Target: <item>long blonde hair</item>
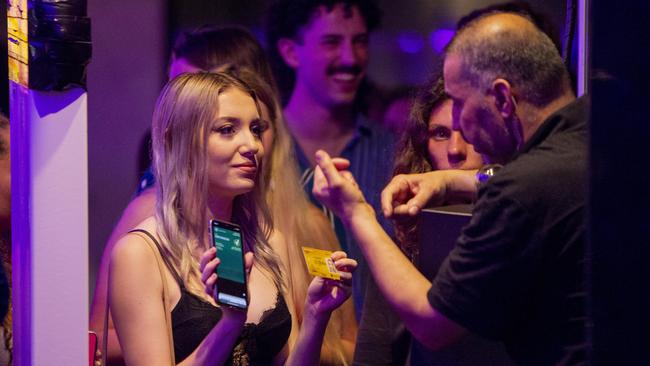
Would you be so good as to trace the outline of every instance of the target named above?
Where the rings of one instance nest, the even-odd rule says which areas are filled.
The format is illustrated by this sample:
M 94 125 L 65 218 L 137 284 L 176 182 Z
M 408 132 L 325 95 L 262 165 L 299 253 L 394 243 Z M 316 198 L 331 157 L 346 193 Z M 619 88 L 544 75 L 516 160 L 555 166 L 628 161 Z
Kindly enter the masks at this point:
M 288 275 L 288 288 L 294 305 L 293 314 L 295 323 L 302 324 L 302 313 L 308 287 L 312 278 L 309 274 L 301 250 L 301 246 L 309 246 L 333 251 L 340 249 L 337 238 L 327 219 L 307 198 L 301 186 L 292 140 L 282 117 L 282 112 L 273 88 L 255 73 L 247 68 L 230 69 L 254 89 L 259 100 L 268 107 L 274 135 L 271 151 L 264 159 L 266 163 L 263 170 L 263 177 L 269 182 L 269 188 L 266 192 L 266 199 L 270 208 L 275 228 L 284 234 L 289 260 L 286 270 Z M 349 363 L 342 350 L 341 337 L 344 325 L 343 311 L 353 312 L 351 301 L 343 305 L 343 309 L 338 309 L 333 312 L 326 330 L 321 353 L 321 365 L 345 365 Z M 293 334 L 288 341 L 292 349 L 297 339 L 297 334 Z
M 307 295 L 307 290 L 312 278 L 307 269 L 303 256 L 301 246 L 307 246 L 334 251 L 341 249 L 338 240 L 326 217 L 308 199 L 300 183 L 300 178 L 292 140 L 283 119 L 279 104 L 276 99 L 277 117 L 274 124 L 275 135 L 270 155 L 267 160 L 267 167 L 270 178 L 270 188 L 267 192 L 267 198 L 275 225 L 285 236 L 289 261 L 287 270 L 289 277 L 291 294 L 294 305 L 294 320 L 301 324 L 303 319 L 303 308 Z M 324 336 L 321 354 L 321 365 L 346 365 L 352 360 L 346 360 L 341 341 L 344 325 L 343 311 L 353 312 L 352 305 L 350 301 L 332 313 Z M 289 340 L 290 347 L 294 345 L 298 336 L 294 334 Z
M 255 94 L 243 81 L 224 73 L 182 74 L 169 82 L 163 89 L 158 99 L 152 121 L 152 137 L 153 169 L 158 187 L 155 216 L 159 224 L 158 234 L 164 252 L 190 292 L 205 298 L 197 260 L 192 254 L 194 248 L 209 248 L 206 242 L 208 183 L 207 142 L 212 123 L 218 117 L 218 96 L 229 88 L 237 88 L 250 95 L 259 107 Z M 283 289 L 282 271 L 279 257 L 271 250 L 268 240 L 274 226 L 264 196 L 265 180 L 258 177 L 255 187 L 249 192 L 236 197 L 233 203 L 233 221 L 241 226 L 245 245 L 254 251 L 255 263 L 268 272 L 278 288 Z

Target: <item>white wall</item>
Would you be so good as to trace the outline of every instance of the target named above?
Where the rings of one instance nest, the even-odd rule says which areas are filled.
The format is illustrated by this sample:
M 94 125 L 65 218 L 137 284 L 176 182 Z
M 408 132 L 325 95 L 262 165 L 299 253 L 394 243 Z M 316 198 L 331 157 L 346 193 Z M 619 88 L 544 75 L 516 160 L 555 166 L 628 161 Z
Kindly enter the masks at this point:
M 163 0 L 88 0 L 88 13 L 92 20 L 93 58 L 88 71 L 89 190 L 89 223 L 90 249 L 89 254 L 90 296 L 94 290 L 95 274 L 104 245 L 113 227 L 135 190 L 137 182 L 137 155 L 139 142 L 150 123 L 154 102 L 162 85 L 166 63 L 166 25 L 167 3 Z
M 79 315 L 87 308 L 88 268 L 85 264 L 88 256 L 88 238 L 87 151 L 86 128 L 87 100 L 85 92 L 80 88 L 59 92 L 35 92 L 12 83 L 12 126 L 11 130 L 12 168 L 12 224 L 13 256 L 14 352 L 14 364 L 19 365 L 75 365 L 85 363 L 88 356 L 87 340 L 88 318 Z

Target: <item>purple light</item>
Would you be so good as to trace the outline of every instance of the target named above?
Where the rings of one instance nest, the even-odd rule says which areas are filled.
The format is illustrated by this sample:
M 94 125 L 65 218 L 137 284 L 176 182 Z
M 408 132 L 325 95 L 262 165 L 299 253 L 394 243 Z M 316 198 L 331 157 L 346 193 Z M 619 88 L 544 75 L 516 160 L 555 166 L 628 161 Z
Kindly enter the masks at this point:
M 437 29 L 439 30 L 432 31 L 430 35 L 430 40 L 431 46 L 438 54 L 442 54 L 444 51 L 444 49 L 451 40 L 455 33 L 455 30 L 445 29 Z
M 403 52 L 411 54 L 415 54 L 420 52 L 424 46 L 424 37 L 419 32 L 411 31 L 406 31 L 398 33 L 397 40 L 399 47 Z

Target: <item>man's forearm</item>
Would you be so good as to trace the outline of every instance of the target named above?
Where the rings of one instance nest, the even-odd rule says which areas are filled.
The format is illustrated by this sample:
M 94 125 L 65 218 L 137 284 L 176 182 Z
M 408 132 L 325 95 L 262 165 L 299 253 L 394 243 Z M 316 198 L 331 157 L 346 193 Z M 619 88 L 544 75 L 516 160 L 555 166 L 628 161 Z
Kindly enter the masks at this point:
M 388 303 L 397 314 L 414 337 L 432 350 L 437 350 L 455 341 L 467 331 L 463 328 L 438 312 L 429 303 L 427 294 L 431 286 L 430 281 L 425 278 L 406 257 L 378 223 L 373 210 L 369 205 L 365 206 L 355 211 L 345 223 L 354 236 L 360 247 L 377 285 Z
M 477 183 L 476 176 L 477 170 L 447 170 L 443 171 L 435 171 L 445 175 L 445 178 L 447 190 L 447 201 L 451 203 L 475 201 L 477 194 Z
M 409 329 L 417 328 L 425 318 L 431 316 L 431 309 L 426 295 L 431 284 L 414 266 L 385 232 L 377 221 L 373 209 L 366 204 L 355 213 L 346 223 L 359 245 L 378 286 L 389 304 L 396 312 Z

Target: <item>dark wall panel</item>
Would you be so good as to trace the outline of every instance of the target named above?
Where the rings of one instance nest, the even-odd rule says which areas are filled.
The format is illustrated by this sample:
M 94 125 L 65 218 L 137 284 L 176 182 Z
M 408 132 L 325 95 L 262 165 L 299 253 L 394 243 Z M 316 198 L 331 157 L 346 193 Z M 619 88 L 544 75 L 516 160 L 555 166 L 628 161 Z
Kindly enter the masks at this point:
M 650 326 L 650 264 L 650 193 L 650 173 L 648 161 L 648 145 L 650 141 L 650 120 L 647 107 L 650 87 L 650 30 L 648 19 L 650 4 L 644 1 L 626 2 L 624 6 L 619 2 L 592 1 L 592 35 L 591 33 L 593 79 L 592 86 L 591 187 L 590 228 L 592 264 L 591 269 L 593 329 L 593 365 L 650 365 L 650 356 L 647 351 Z

